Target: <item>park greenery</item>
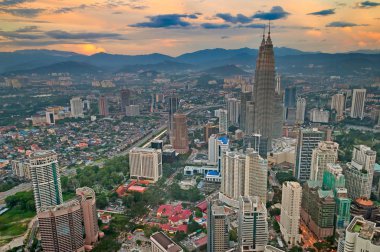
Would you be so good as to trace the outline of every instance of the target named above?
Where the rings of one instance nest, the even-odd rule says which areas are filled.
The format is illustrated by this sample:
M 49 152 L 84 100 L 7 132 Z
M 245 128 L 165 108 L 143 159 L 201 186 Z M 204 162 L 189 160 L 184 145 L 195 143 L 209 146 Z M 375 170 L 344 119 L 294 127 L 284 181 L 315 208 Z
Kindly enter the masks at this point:
M 33 193 L 30 191 L 25 192 L 21 192 L 14 194 L 16 195 L 8 196 L 5 200 L 6 204 L 9 210 L 0 216 L 0 246 L 9 242 L 13 238 L 22 234 L 26 232 L 29 221 L 36 215 L 35 209 L 35 205 L 33 197 Z
M 339 160 L 342 162 L 350 162 L 352 157 L 352 151 L 354 146 L 362 144 L 370 147 L 378 153 L 377 158 L 377 162 L 380 162 L 380 132 L 365 131 L 357 130 L 356 129 L 344 130 L 342 129 L 339 133 L 334 135 L 334 139 L 339 145 Z
M 277 172 L 276 174 L 276 178 L 281 186 L 285 181 L 297 181 L 295 177 L 293 176 L 293 172 L 291 171 L 286 171 L 288 172 L 280 171 L 282 172 Z

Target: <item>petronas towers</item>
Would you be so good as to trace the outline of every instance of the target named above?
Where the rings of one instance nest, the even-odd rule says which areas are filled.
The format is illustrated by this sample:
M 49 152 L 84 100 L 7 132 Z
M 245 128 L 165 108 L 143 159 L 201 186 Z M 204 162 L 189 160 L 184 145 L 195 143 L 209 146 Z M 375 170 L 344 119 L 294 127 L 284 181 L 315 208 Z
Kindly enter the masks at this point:
M 283 109 L 281 92 L 279 88 L 279 78 L 276 85 L 275 67 L 274 50 L 269 30 L 266 40 L 264 35 L 260 46 L 256 64 L 255 79 L 253 94 L 254 113 L 253 116 L 253 133 L 261 134 L 261 140 L 260 149 L 263 148 L 267 149 L 259 151 L 266 153 L 266 151 L 271 149 L 271 141 L 275 138 L 281 137 Z

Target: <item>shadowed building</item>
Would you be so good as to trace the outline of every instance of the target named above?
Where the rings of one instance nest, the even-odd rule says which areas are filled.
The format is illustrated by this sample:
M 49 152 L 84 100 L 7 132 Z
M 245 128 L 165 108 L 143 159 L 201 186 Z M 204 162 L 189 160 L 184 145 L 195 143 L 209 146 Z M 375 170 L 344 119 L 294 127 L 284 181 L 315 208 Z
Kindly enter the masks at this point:
M 187 121 L 187 117 L 185 114 L 175 113 L 173 117 L 173 122 L 172 139 L 172 143 L 173 147 L 176 151 L 177 152 L 181 154 L 187 153 L 189 150 L 189 141 L 188 136 Z

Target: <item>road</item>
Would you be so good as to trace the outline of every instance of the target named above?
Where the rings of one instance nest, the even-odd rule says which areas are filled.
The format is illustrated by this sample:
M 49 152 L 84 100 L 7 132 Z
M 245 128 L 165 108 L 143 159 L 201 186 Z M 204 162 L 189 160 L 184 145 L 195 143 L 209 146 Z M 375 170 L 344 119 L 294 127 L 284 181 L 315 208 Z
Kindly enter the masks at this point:
M 17 186 L 9 190 L 4 192 L 0 192 L 0 203 L 4 201 L 6 197 L 13 195 L 19 192 L 26 191 L 28 191 L 32 189 L 32 185 L 29 181 L 29 183 L 24 183 Z

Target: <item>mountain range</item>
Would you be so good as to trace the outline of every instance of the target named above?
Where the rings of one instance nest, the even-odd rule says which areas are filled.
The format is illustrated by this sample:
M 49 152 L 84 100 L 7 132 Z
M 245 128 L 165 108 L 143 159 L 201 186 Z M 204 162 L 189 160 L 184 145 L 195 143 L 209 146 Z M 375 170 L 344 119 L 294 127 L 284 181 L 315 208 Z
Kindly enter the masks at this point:
M 6 75 L 15 74 L 26 74 L 31 73 L 46 74 L 50 72 L 69 72 L 75 74 L 84 73 L 157 71 L 162 72 L 201 71 L 213 69 L 215 75 L 222 75 L 244 74 L 246 67 L 250 69 L 255 66 L 258 50 L 249 48 L 229 49 L 216 48 L 196 51 L 175 57 L 157 53 L 144 55 L 128 55 L 100 53 L 89 56 L 71 52 L 51 50 L 22 50 L 11 52 L 0 52 L 0 74 Z M 361 51 L 331 54 L 318 52 L 306 52 L 295 49 L 283 47 L 274 47 L 277 71 L 284 73 L 300 73 L 309 74 L 318 73 L 330 75 L 346 75 L 355 74 L 378 75 L 380 71 L 380 51 Z

